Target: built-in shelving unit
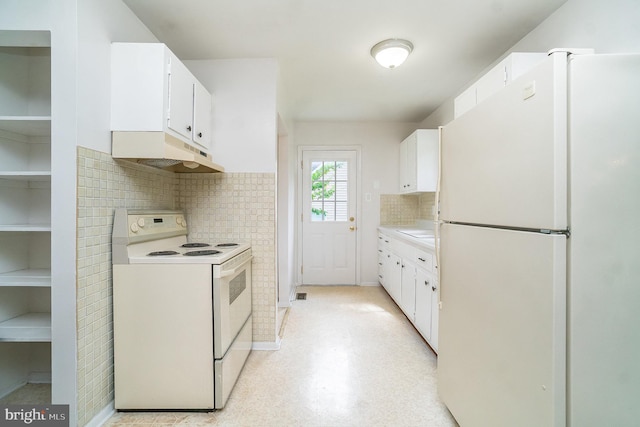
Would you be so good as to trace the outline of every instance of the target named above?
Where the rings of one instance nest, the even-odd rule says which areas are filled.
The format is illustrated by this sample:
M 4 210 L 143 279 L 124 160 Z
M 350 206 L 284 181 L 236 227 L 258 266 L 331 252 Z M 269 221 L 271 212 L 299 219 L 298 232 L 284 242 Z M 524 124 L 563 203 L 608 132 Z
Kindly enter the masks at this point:
M 48 32 L 14 32 L 0 31 L 0 398 L 29 382 L 50 382 L 51 372 L 51 222 L 51 54 Z M 1 45 L 7 40 L 12 40 L 8 45 Z

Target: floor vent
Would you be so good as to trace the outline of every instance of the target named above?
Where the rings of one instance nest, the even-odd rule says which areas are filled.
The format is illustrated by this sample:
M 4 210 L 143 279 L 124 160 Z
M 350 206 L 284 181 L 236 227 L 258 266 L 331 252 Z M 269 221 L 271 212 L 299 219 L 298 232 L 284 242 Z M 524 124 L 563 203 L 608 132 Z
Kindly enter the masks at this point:
M 307 298 L 307 293 L 296 293 L 296 300 L 306 300 Z

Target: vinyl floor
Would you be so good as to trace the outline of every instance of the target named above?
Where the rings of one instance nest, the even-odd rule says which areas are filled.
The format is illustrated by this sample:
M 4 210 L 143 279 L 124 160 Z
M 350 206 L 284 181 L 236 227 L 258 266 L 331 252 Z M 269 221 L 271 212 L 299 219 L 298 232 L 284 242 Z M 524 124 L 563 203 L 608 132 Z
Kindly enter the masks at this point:
M 307 294 L 307 299 L 294 301 L 281 326 L 282 343 L 280 351 L 253 351 L 250 356 L 225 408 L 218 411 L 207 413 L 164 412 L 116 413 L 104 426 L 144 425 L 153 426 L 183 425 L 202 426 L 394 426 L 448 427 L 458 425 L 437 395 L 436 380 L 436 356 L 381 287 L 306 286 L 297 289 Z

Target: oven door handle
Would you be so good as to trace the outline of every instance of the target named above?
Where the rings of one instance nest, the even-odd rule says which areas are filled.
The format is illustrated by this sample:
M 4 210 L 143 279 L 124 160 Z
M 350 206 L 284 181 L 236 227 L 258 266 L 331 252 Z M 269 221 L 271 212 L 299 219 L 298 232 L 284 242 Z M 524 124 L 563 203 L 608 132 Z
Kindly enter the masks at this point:
M 253 256 L 248 257 L 243 263 L 232 270 L 225 271 L 221 272 L 220 277 L 221 278 L 227 277 L 228 276 L 235 275 L 235 274 L 243 269 L 245 265 L 253 259 Z

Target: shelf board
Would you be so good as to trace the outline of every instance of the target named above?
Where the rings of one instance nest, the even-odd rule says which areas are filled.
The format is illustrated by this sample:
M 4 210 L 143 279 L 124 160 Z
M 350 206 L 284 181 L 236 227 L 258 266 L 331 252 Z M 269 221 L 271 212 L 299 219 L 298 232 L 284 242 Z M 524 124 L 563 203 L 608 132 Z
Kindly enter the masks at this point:
M 36 287 L 51 287 L 51 273 L 50 269 L 26 269 L 24 270 L 20 270 L 4 273 L 0 273 L 0 287 L 5 286 Z
M 42 137 L 51 135 L 51 116 L 0 116 L 0 130 L 11 132 L 17 134 L 29 136 L 38 136 Z
M 51 171 L 0 171 L 0 179 L 6 179 L 24 181 L 51 181 Z
M 0 224 L 0 232 L 51 232 L 51 224 Z
M 13 318 L 0 323 L 0 341 L 25 342 L 51 342 L 51 317 L 50 313 L 27 313 Z

